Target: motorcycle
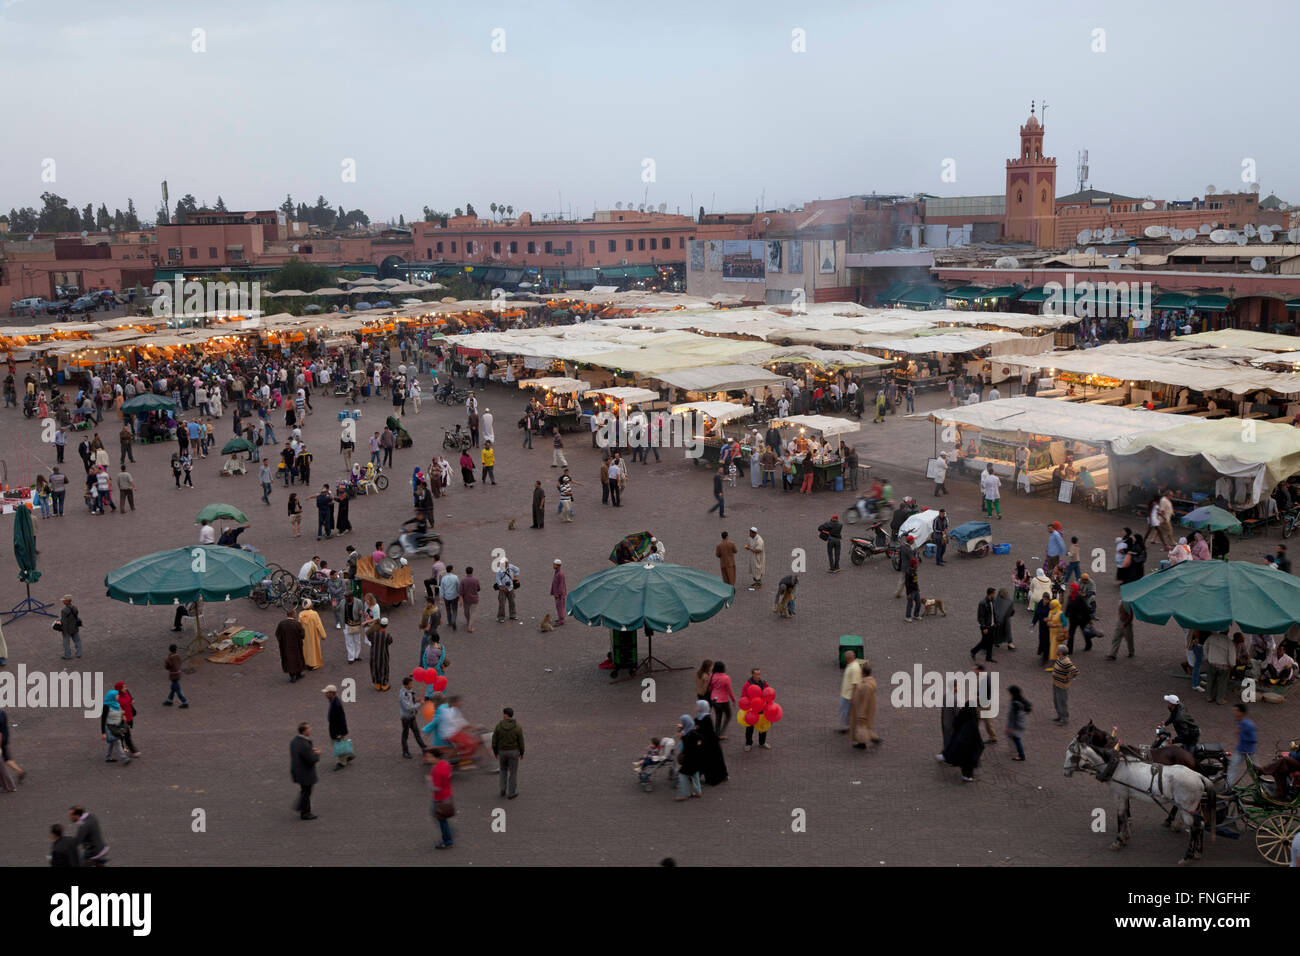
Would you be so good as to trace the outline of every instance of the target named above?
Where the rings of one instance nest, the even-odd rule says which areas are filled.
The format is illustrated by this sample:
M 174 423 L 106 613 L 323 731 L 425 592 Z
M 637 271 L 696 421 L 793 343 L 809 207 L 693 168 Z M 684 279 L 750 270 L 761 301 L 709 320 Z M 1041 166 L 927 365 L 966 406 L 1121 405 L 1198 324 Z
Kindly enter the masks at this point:
M 435 394 L 435 399 L 440 403 L 446 405 L 458 405 L 463 403 L 468 398 L 469 394 L 467 390 L 448 384 L 438 390 Z
M 31 418 L 36 414 L 37 404 L 35 398 L 30 395 L 26 395 L 24 400 L 23 407 L 23 412 L 26 418 Z
M 1230 754 L 1221 744 L 1205 744 L 1197 743 L 1188 749 L 1194 759 L 1196 771 L 1213 780 L 1225 773 Z M 1168 727 L 1160 726 L 1156 728 L 1156 736 L 1149 750 L 1154 751 L 1170 745 L 1172 734 Z
M 859 521 L 886 521 L 892 516 L 894 509 L 892 503 L 885 501 L 878 501 L 873 504 L 867 497 L 862 496 L 844 513 L 844 523 L 851 525 L 855 524 Z
M 425 556 L 436 559 L 441 553 L 441 537 L 433 532 L 418 533 L 411 531 L 402 531 L 395 540 L 386 547 L 385 552 L 388 557 L 396 559 L 413 555 Z
M 851 538 L 850 560 L 856 566 L 861 566 L 870 557 L 880 554 L 885 554 L 897 565 L 898 548 L 886 529 L 882 521 L 876 521 L 869 526 L 861 537 L 855 536 Z
M 444 438 L 442 447 L 456 451 L 460 451 L 468 449 L 471 445 L 472 438 L 470 434 L 462 430 L 460 425 L 456 424 L 453 431 L 444 428 Z

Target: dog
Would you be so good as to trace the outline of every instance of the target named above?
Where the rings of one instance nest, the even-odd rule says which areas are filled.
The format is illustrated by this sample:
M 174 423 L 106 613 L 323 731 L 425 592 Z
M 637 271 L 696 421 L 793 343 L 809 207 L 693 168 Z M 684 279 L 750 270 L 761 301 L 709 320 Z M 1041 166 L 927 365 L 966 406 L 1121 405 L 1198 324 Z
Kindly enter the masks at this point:
M 508 525 L 507 530 L 511 531 L 516 530 L 516 518 L 510 518 Z
M 540 632 L 551 632 L 556 628 L 550 613 L 546 613 L 540 623 L 539 628 Z
M 946 616 L 946 612 L 942 599 L 934 598 L 926 598 L 922 600 L 923 607 L 922 616 L 932 616 L 937 615 Z

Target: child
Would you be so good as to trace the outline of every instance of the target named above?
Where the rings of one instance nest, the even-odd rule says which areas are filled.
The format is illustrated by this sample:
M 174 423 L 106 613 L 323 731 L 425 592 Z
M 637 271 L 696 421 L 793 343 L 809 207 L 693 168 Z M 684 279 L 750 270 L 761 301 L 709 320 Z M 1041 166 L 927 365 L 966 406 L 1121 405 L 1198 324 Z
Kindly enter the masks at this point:
M 728 479 L 731 487 L 736 487 L 738 474 L 738 468 L 734 461 L 728 466 Z
M 1027 603 L 1031 579 L 1026 566 L 1022 560 L 1017 560 L 1013 576 L 1013 599 L 1019 601 L 1023 600 Z
M 638 773 L 640 782 L 645 790 L 651 789 L 652 769 L 666 759 L 665 750 L 661 738 L 651 737 L 650 745 L 641 759 L 634 764 L 634 768 Z
M 184 476 L 184 484 L 189 487 L 193 488 L 192 475 L 193 458 L 188 451 L 181 457 L 181 464 Z
M 164 662 L 164 666 L 168 672 L 170 683 L 170 693 L 163 703 L 166 706 L 173 706 L 174 698 L 180 698 L 180 709 L 186 709 L 190 706 L 181 689 L 180 683 L 182 675 L 182 659 L 179 654 L 177 645 L 171 644 L 169 648 L 169 655 Z
M 1068 563 L 1066 572 L 1064 578 L 1064 583 L 1069 583 L 1072 575 L 1075 581 L 1079 581 L 1081 576 L 1080 559 L 1080 548 L 1077 536 L 1072 536 L 1067 551 L 1067 559 Z

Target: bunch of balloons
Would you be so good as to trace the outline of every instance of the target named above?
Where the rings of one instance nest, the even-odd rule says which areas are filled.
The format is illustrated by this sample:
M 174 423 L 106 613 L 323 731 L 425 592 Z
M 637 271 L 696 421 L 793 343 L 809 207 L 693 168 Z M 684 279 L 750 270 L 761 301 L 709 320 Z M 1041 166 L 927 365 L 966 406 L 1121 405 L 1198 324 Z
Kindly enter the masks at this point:
M 412 671 L 412 676 L 414 680 L 432 687 L 435 692 L 439 693 L 444 692 L 448 684 L 447 678 L 439 673 L 436 668 L 417 668 Z M 422 715 L 426 722 L 432 720 L 436 708 L 432 700 L 426 700 L 421 709 Z
M 742 695 L 738 704 L 737 721 L 744 727 L 755 727 L 761 733 L 767 733 L 771 725 L 782 720 L 783 710 L 780 704 L 775 703 L 776 690 L 770 686 L 761 689 L 755 684 L 746 684 L 742 690 Z

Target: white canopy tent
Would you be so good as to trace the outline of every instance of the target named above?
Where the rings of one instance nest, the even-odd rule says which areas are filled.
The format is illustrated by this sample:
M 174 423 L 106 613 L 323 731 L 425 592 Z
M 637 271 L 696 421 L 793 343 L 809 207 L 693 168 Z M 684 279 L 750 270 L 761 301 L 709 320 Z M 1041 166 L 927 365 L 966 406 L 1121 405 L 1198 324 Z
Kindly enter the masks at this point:
M 674 416 L 690 411 L 697 411 L 719 422 L 724 422 L 743 417 L 751 413 L 752 407 L 729 402 L 702 401 L 672 405 L 671 412 Z
M 723 392 L 767 386 L 784 385 L 786 378 L 753 365 L 723 365 L 679 369 L 654 376 L 661 382 L 691 392 Z
M 519 388 L 526 388 L 535 387 L 559 394 L 567 394 L 582 391 L 588 388 L 589 383 L 583 380 L 564 377 L 541 377 L 518 380 Z
M 794 426 L 803 431 L 809 430 L 816 431 L 828 438 L 834 436 L 858 431 L 861 423 L 846 419 L 829 416 L 817 415 L 801 415 L 772 420 L 768 425 L 778 429 L 788 426 Z
M 622 403 L 636 403 L 652 401 L 657 401 L 660 397 L 658 393 L 647 389 L 635 387 L 609 387 L 586 390 L 583 397 L 599 396 Z

